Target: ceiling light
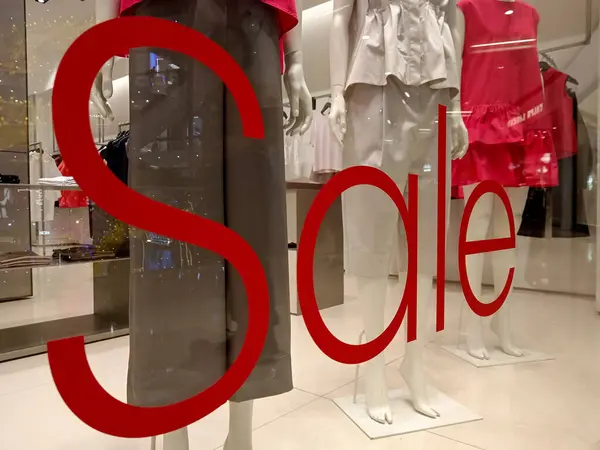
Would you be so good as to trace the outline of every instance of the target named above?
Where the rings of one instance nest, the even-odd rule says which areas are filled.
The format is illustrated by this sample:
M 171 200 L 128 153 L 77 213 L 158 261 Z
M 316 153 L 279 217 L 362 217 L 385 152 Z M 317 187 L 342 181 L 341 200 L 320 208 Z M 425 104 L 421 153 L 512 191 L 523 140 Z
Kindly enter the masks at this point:
M 34 0 L 37 2 L 43 4 L 47 3 L 49 0 Z

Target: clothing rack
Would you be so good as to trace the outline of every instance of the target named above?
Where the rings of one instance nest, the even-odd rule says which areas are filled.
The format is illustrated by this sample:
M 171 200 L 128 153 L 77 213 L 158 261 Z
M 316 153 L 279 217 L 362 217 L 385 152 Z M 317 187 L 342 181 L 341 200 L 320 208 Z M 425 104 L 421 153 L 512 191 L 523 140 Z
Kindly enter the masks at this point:
M 332 93 L 328 92 L 323 92 L 318 94 L 312 95 L 312 97 L 313 101 L 323 98 L 330 97 Z M 283 107 L 289 107 L 290 105 L 289 100 L 283 102 Z
M 130 122 L 122 122 L 118 124 L 118 131 L 120 132 L 124 131 L 129 130 L 130 126 Z
M 589 45 L 591 42 L 593 30 L 593 10 L 592 8 L 593 4 L 593 0 L 586 0 L 586 9 L 585 13 L 586 17 L 585 30 L 585 37 L 582 41 L 566 44 L 559 45 L 545 49 L 541 53 L 548 53 Z

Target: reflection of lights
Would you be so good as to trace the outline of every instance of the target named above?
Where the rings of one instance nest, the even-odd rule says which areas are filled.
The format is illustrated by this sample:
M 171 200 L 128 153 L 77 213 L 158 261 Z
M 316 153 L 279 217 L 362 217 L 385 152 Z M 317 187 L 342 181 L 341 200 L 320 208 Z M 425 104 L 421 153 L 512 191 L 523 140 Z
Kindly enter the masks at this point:
M 506 41 L 472 45 L 471 48 L 474 53 L 485 52 L 504 51 L 525 49 L 535 47 L 537 39 L 533 38 L 531 39 L 527 39 Z
M 473 45 L 472 48 L 476 48 L 489 47 L 507 45 L 514 44 L 518 44 L 535 42 L 537 40 L 535 39 L 524 39 L 522 40 L 517 40 L 498 42 L 494 43 L 480 44 Z
M 514 12 L 514 10 L 509 10 L 505 12 L 505 15 L 512 15 Z

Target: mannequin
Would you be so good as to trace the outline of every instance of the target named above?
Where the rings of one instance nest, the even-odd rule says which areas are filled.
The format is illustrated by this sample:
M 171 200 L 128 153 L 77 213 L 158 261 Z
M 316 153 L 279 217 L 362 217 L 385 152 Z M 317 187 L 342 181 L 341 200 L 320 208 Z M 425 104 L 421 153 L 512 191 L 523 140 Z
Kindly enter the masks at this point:
M 528 37 L 537 38 L 537 12 L 524 2 L 518 2 L 521 9 L 511 6 L 516 0 L 489 1 L 479 2 L 463 0 L 456 12 L 456 26 L 462 38 L 456 39 L 457 52 L 462 53 L 466 71 L 474 77 L 485 77 L 492 86 L 498 76 L 510 79 L 513 73 L 525 73 L 524 78 L 512 81 L 515 85 L 525 87 L 497 92 L 487 88 L 485 84 L 467 85 L 463 91 L 463 110 L 472 112 L 467 123 L 471 145 L 464 159 L 454 162 L 453 183 L 463 186 L 465 201 L 473 191 L 475 184 L 483 179 L 494 179 L 504 186 L 509 196 L 517 230 L 520 225 L 530 185 L 553 186 L 552 175 L 538 175 L 553 172 L 551 163 L 539 163 L 555 153 L 550 140 L 536 130 L 535 115 L 543 104 L 543 83 L 540 79 L 536 47 L 531 45 L 524 49 L 499 48 L 497 52 L 477 53 L 470 47 L 481 42 L 509 42 L 517 37 L 511 26 L 504 22 L 502 34 L 492 37 L 475 33 L 466 38 L 466 9 L 474 21 L 484 17 L 493 24 L 514 19 L 524 29 L 518 31 L 520 39 Z M 467 232 L 467 241 L 484 240 L 490 232 L 493 237 L 506 237 L 510 233 L 506 213 L 499 199 L 487 193 L 476 203 Z M 498 338 L 500 349 L 509 356 L 522 357 L 524 352 L 512 342 L 510 323 L 510 302 L 508 299 L 492 319 L 491 328 Z M 468 355 L 481 360 L 491 359 L 483 338 L 483 319 L 469 310 L 466 326 L 466 344 Z M 516 266 L 516 249 L 491 253 L 495 295 L 489 301 L 497 297 L 504 287 L 509 268 Z M 466 263 L 468 278 L 475 294 L 481 301 L 487 301 L 482 295 L 483 254 L 468 255 Z M 497 123 L 508 123 L 505 128 L 492 129 L 489 124 L 492 119 L 480 120 L 489 104 L 496 104 Z M 537 160 L 535 167 L 526 167 L 529 163 L 525 155 L 533 155 L 543 145 L 545 158 L 529 157 L 530 161 Z M 505 70 L 515 67 L 511 75 L 499 73 L 498 66 Z M 493 160 L 491 155 L 510 154 L 509 158 Z M 487 29 L 487 24 L 481 25 L 477 22 L 473 29 Z M 513 120 L 521 111 L 526 119 Z M 470 39 L 468 49 L 464 39 Z M 463 71 L 463 81 L 467 76 Z M 519 171 L 515 167 L 525 167 Z
M 469 241 L 486 239 L 488 230 L 492 229 L 493 237 L 504 237 L 510 234 L 506 213 L 499 200 L 488 194 L 479 200 L 473 211 L 466 236 Z M 512 342 L 510 331 L 510 302 L 507 301 L 492 319 L 492 331 L 497 335 L 502 352 L 515 357 L 522 357 L 524 352 Z M 479 359 L 490 359 L 483 337 L 483 319 L 469 310 L 469 318 L 467 324 L 466 338 L 467 350 L 472 357 Z M 494 285 L 494 299 L 498 296 L 504 285 L 509 268 L 516 266 L 516 249 L 491 253 Z M 467 256 L 467 274 L 476 296 L 482 300 L 482 275 L 484 264 L 484 254 L 477 254 Z M 507 188 L 514 216 L 516 230 L 520 225 L 527 196 L 528 187 Z M 465 24 L 465 18 L 463 12 L 457 7 L 457 28 L 464 31 L 458 34 L 464 36 Z M 471 185 L 464 188 L 466 202 L 475 187 Z M 463 50 L 463 40 L 457 42 L 458 51 L 462 54 Z M 502 0 L 509 3 L 516 0 Z
M 490 230 L 493 238 L 502 238 L 510 235 L 508 220 L 506 216 L 506 212 L 499 199 L 487 193 L 477 202 L 470 220 L 467 232 L 467 241 L 485 240 L 488 236 Z M 510 303 L 508 299 L 492 319 L 491 328 L 498 338 L 501 350 L 508 355 L 520 358 L 524 355 L 523 351 L 512 342 L 510 323 Z M 469 309 L 466 336 L 467 351 L 472 357 L 483 360 L 491 359 L 483 338 L 483 318 L 476 315 Z M 504 286 L 509 269 L 516 266 L 516 249 L 510 249 L 491 253 L 494 287 L 494 296 L 489 301 L 498 297 Z M 484 254 L 468 255 L 466 263 L 468 277 L 474 293 L 480 301 L 485 301 L 486 297 L 482 295 L 482 275 L 484 263 Z M 509 197 L 514 216 L 516 230 L 520 226 L 528 192 L 527 186 L 517 188 L 505 188 Z M 474 185 L 464 187 L 465 202 L 473 191 Z
M 403 192 L 409 172 L 419 174 L 419 228 L 418 339 L 408 344 L 400 371 L 410 390 L 413 407 L 419 413 L 431 418 L 440 417 L 428 400 L 422 355 L 431 321 L 433 288 L 432 284 L 435 267 L 435 243 L 431 243 L 431 236 L 435 236 L 436 188 L 433 176 L 437 169 L 437 151 L 436 116 L 438 103 L 447 104 L 449 111 L 448 129 L 452 142 L 449 148 L 452 158 L 460 158 L 466 150 L 468 142 L 467 131 L 461 117 L 459 92 L 460 56 L 451 42 L 460 31 L 455 24 L 454 1 L 415 2 L 408 0 L 334 0 L 334 11 L 331 35 L 331 62 L 332 107 L 329 118 L 333 133 L 344 146 L 344 166 L 367 165 L 378 167 L 394 179 Z M 344 196 L 350 256 L 347 272 L 356 277 L 366 339 L 371 341 L 383 331 L 388 269 L 393 245 L 405 239 L 396 237 L 399 228 L 397 211 L 389 209 L 390 200 L 374 188 L 360 186 L 347 191 Z M 365 364 L 366 412 L 375 421 L 382 424 L 393 422 L 385 378 L 385 362 L 382 354 Z M 395 37 L 407 34 L 409 39 L 423 39 L 410 33 L 430 32 L 428 49 L 444 47 L 445 53 L 439 52 L 435 71 L 426 65 L 413 72 L 408 66 L 422 56 L 412 54 L 413 48 L 404 48 L 409 54 L 404 60 L 394 62 L 406 66 L 404 79 L 392 71 L 394 55 L 377 52 L 368 53 L 364 48 L 401 48 L 404 43 Z M 379 30 L 376 24 L 387 27 L 396 25 L 395 18 L 405 30 Z M 375 41 L 385 34 L 399 40 L 385 43 Z M 420 18 L 427 23 L 428 30 L 419 29 Z M 367 155 L 359 155 L 365 149 L 373 151 Z M 385 69 L 375 74 L 376 68 L 384 65 Z M 365 23 L 356 27 L 352 19 Z M 367 42 L 361 52 L 359 41 Z M 402 132 L 414 126 L 412 134 Z M 405 23 L 402 9 L 408 13 Z M 385 108 L 387 117 L 379 117 Z
M 232 280 L 226 286 L 226 292 L 220 283 L 222 283 L 223 273 L 227 273 L 227 266 L 223 266 L 223 262 L 213 259 L 202 253 L 202 249 L 187 251 L 181 262 L 177 261 L 182 267 L 179 271 L 179 278 L 183 277 L 183 281 L 179 282 L 177 277 L 171 282 L 180 284 L 183 290 L 177 293 L 173 292 L 171 295 L 175 297 L 182 295 L 194 298 L 182 300 L 197 309 L 192 309 L 186 314 L 198 317 L 204 315 L 202 308 L 210 308 L 213 301 L 212 296 L 216 296 L 219 301 L 219 296 L 225 295 L 227 300 L 227 338 L 224 336 L 224 330 L 216 330 L 223 331 L 223 334 L 214 339 L 215 343 L 211 341 L 210 333 L 215 333 L 210 330 L 206 331 L 200 331 L 200 337 L 186 341 L 189 348 L 183 348 L 183 358 L 191 357 L 189 361 L 181 358 L 177 359 L 171 358 L 170 365 L 173 361 L 184 365 L 180 367 L 176 367 L 176 370 L 180 370 L 179 378 L 173 377 L 169 378 L 168 372 L 173 372 L 172 366 L 156 367 L 156 366 L 144 369 L 144 363 L 149 360 L 147 354 L 155 351 L 151 348 L 145 348 L 149 346 L 140 342 L 130 337 L 131 342 L 130 355 L 130 364 L 128 378 L 128 399 L 144 406 L 151 406 L 171 403 L 180 399 L 186 398 L 196 393 L 193 388 L 187 392 L 183 392 L 178 385 L 179 379 L 185 384 L 190 384 L 190 374 L 194 370 L 206 371 L 209 374 L 205 376 L 209 380 L 202 380 L 200 390 L 206 385 L 212 384 L 217 376 L 222 376 L 221 369 L 217 363 L 215 368 L 208 358 L 208 362 L 202 361 L 198 361 L 198 358 L 203 359 L 207 353 L 213 352 L 215 353 L 223 347 L 231 348 L 229 357 L 234 358 L 242 343 L 241 341 L 231 341 L 230 335 L 240 333 L 243 337 L 244 327 L 242 306 L 235 303 L 230 297 L 242 298 L 244 294 L 240 294 L 242 287 L 233 275 L 230 276 Z M 291 364 L 289 364 L 289 355 L 283 355 L 287 358 L 280 357 L 281 352 L 285 352 L 286 342 L 289 350 L 289 308 L 289 298 L 287 284 L 282 284 L 278 279 L 287 279 L 287 273 L 285 273 L 285 277 L 281 276 L 287 271 L 287 249 L 286 245 L 287 241 L 284 235 L 286 229 L 285 222 L 285 189 L 280 182 L 284 182 L 284 179 L 275 174 L 274 179 L 267 187 L 262 187 L 259 189 L 265 189 L 271 186 L 281 187 L 281 192 L 274 192 L 272 200 L 275 205 L 283 212 L 283 216 L 279 215 L 273 219 L 268 217 L 264 220 L 268 222 L 265 226 L 270 229 L 270 233 L 278 237 L 276 245 L 276 258 L 271 264 L 278 266 L 281 273 L 277 272 L 272 278 L 270 282 L 271 283 L 270 290 L 272 306 L 272 319 L 278 322 L 273 325 L 275 331 L 270 331 L 263 353 L 267 351 L 271 352 L 266 356 L 271 359 L 263 363 L 264 367 L 261 368 L 259 364 L 244 386 L 240 390 L 229 404 L 230 413 L 229 420 L 229 432 L 224 447 L 227 450 L 252 450 L 252 429 L 253 399 L 277 394 L 285 391 L 291 389 Z M 273 67 L 274 58 L 273 57 L 278 47 L 273 44 L 272 36 L 274 27 L 270 24 L 275 22 L 270 20 L 276 16 L 270 6 L 265 5 L 257 0 L 241 0 L 238 2 L 230 0 L 227 2 L 223 2 L 224 9 L 229 8 L 226 12 L 228 20 L 239 21 L 234 23 L 234 26 L 241 25 L 241 31 L 236 30 L 239 36 L 246 32 L 252 32 L 256 38 L 250 45 L 264 45 L 259 50 L 265 49 L 265 53 L 269 53 L 261 59 L 255 55 L 254 48 L 248 49 L 254 56 L 244 54 L 240 55 L 235 55 L 243 60 L 246 64 L 250 65 L 248 71 L 250 79 L 257 88 L 257 95 L 262 102 L 263 114 L 268 113 L 268 117 L 265 116 L 266 126 L 266 134 L 264 144 L 260 143 L 262 146 L 276 150 L 282 145 L 283 134 L 273 127 L 269 130 L 269 120 L 272 120 L 273 114 L 273 110 L 277 110 L 276 115 L 277 119 L 281 121 L 281 101 L 277 102 L 277 97 L 282 92 L 278 83 L 276 87 L 270 82 L 275 79 L 272 71 L 265 74 L 264 78 L 255 72 L 263 70 L 262 63 L 267 62 L 266 70 Z M 291 114 L 285 126 L 289 134 L 294 134 L 303 133 L 307 131 L 311 123 L 312 117 L 312 99 L 305 82 L 302 63 L 301 42 L 301 20 L 299 16 L 300 23 L 294 28 L 283 36 L 283 43 L 285 58 L 284 84 L 290 101 L 291 109 Z M 140 15 L 153 15 L 157 11 L 157 17 L 165 17 L 161 15 L 169 8 L 174 8 L 167 11 L 167 18 L 173 20 L 177 20 L 177 16 L 185 19 L 178 22 L 187 24 L 187 20 L 194 24 L 198 23 L 196 19 L 200 16 L 200 25 L 209 30 L 214 32 L 217 39 L 223 36 L 222 22 L 217 21 L 222 19 L 223 15 L 218 16 L 223 10 L 219 11 L 209 8 L 217 8 L 219 4 L 212 2 L 206 2 L 205 6 L 201 0 L 195 3 L 188 2 L 188 6 L 184 6 L 181 10 L 176 9 L 180 6 L 175 4 L 161 3 L 143 0 L 139 3 L 141 11 Z M 201 105 L 208 104 L 208 108 L 213 108 L 217 109 L 221 106 L 211 100 L 219 98 L 217 101 L 223 101 L 225 94 L 219 94 L 213 97 L 213 93 L 209 92 L 201 87 L 196 87 L 204 84 L 218 86 L 219 80 L 215 80 L 210 74 L 205 74 L 199 69 L 195 68 L 185 61 L 181 64 L 177 64 L 181 80 L 177 80 L 182 84 L 192 84 L 191 91 L 194 95 L 198 96 L 197 90 L 201 90 L 200 95 L 203 95 L 202 99 L 208 99 Z M 138 154 L 140 155 L 139 160 L 142 160 L 142 156 L 148 157 L 148 153 L 152 151 L 151 148 L 145 156 L 141 153 L 135 154 L 136 158 L 130 157 L 130 174 L 129 179 L 131 184 L 133 178 L 133 189 L 139 188 L 146 191 L 155 198 L 161 199 L 161 195 L 165 195 L 165 199 L 173 198 L 173 194 L 169 194 L 168 190 L 164 193 L 161 192 L 162 185 L 172 185 L 170 178 L 174 177 L 158 178 L 152 179 L 148 177 L 149 172 L 141 164 L 136 161 Z M 234 178 L 240 169 L 240 164 L 231 160 L 244 158 L 244 151 L 248 145 L 257 145 L 251 143 L 246 145 L 242 139 L 237 137 L 239 123 L 234 121 L 238 118 L 231 119 L 228 114 L 225 119 L 229 128 L 226 135 L 222 136 L 223 144 L 231 147 L 231 158 L 222 163 L 231 173 L 231 177 Z M 217 131 L 213 125 L 213 121 L 218 114 L 209 109 L 208 113 L 200 111 L 193 113 L 197 116 L 192 118 L 196 120 L 192 126 L 194 127 L 193 132 L 202 135 L 204 148 L 210 150 L 214 147 L 207 147 L 207 145 L 213 144 L 218 137 Z M 148 281 L 144 281 L 144 270 L 149 274 L 145 278 L 152 278 L 152 273 L 144 266 L 145 260 L 142 255 L 139 265 L 134 267 L 132 262 L 132 286 L 131 288 L 133 299 L 140 297 L 137 301 L 143 303 L 143 297 L 152 296 L 152 285 Z M 114 61 L 110 60 L 103 67 L 94 86 L 92 94 L 107 104 L 106 100 L 110 98 L 113 94 L 112 72 Z M 132 136 L 132 141 L 130 141 L 130 151 L 139 151 L 145 143 L 154 139 L 154 130 L 146 130 L 146 128 L 153 128 L 152 126 L 146 127 L 143 126 L 136 128 L 135 120 L 140 120 L 140 110 L 132 108 L 132 128 L 131 132 Z M 163 449 L 168 450 L 185 450 L 189 449 L 188 433 L 187 428 L 183 428 L 172 432 L 163 437 Z M 120 8 L 123 4 L 120 0 L 96 0 L 96 16 L 98 22 L 111 19 L 118 16 Z M 194 327 L 194 320 L 189 323 L 174 323 L 170 326 L 164 326 L 164 329 L 154 330 L 150 326 L 147 332 L 150 340 L 151 338 L 150 334 L 163 332 L 167 342 L 177 342 L 179 334 L 184 334 L 188 332 L 186 327 Z M 176 158 L 189 158 L 190 164 L 194 164 L 194 156 L 200 157 L 200 154 L 194 155 L 188 150 L 196 150 L 193 146 L 200 144 L 190 143 L 186 147 L 179 143 L 181 138 L 177 136 L 173 140 L 175 149 L 171 151 L 171 155 L 176 155 Z M 281 152 L 281 158 L 273 160 L 268 167 L 264 169 L 264 164 L 260 161 L 262 157 L 248 157 L 249 163 L 255 165 L 261 170 L 270 171 L 269 167 L 274 166 L 278 169 L 280 161 L 283 174 L 283 153 Z M 132 50 L 130 67 L 131 73 L 129 78 L 139 76 L 141 70 L 133 68 L 139 63 L 140 59 L 144 59 L 148 55 L 144 53 L 136 53 Z M 159 96 L 150 96 L 151 100 L 147 100 L 137 101 L 140 93 L 132 92 L 130 88 L 130 96 L 132 100 L 131 104 L 146 102 L 150 102 L 150 104 L 155 101 L 160 102 L 163 98 L 174 97 L 164 95 L 164 91 L 159 92 Z M 163 314 L 167 315 L 182 308 L 176 303 L 166 306 L 158 302 L 154 305 L 145 300 L 150 308 L 154 307 L 159 312 L 164 307 Z M 130 323 L 133 337 L 136 333 L 136 328 L 148 327 L 146 318 L 140 315 L 141 319 L 135 316 Z M 198 265 L 198 260 L 202 260 L 202 263 L 197 270 L 205 270 L 202 278 L 200 273 L 197 274 L 199 283 L 193 284 L 195 277 L 190 281 L 189 274 L 190 270 L 189 266 L 194 264 Z M 227 212 L 229 220 L 237 219 L 243 221 L 243 215 L 247 213 L 246 209 L 239 211 L 230 211 L 236 206 L 229 206 Z M 162 385 L 157 389 L 152 390 L 148 388 L 147 384 L 152 384 L 157 377 L 162 377 L 172 381 L 166 387 Z M 210 177 L 211 170 L 201 172 L 207 168 L 205 163 L 204 167 L 200 166 L 189 167 L 189 172 L 195 174 L 200 174 L 199 179 L 202 179 L 202 175 Z M 132 261 L 140 252 L 139 248 L 136 249 L 136 238 L 139 242 L 141 239 L 134 237 L 142 231 L 140 230 L 132 230 Z M 168 256 L 169 260 L 165 260 L 165 255 L 164 250 L 157 249 L 156 247 L 152 250 L 156 254 L 152 256 L 160 255 L 156 258 L 161 261 L 161 264 L 172 264 L 170 253 Z M 168 121 L 169 112 L 168 108 L 172 107 L 167 100 L 159 110 L 159 116 L 167 116 L 167 118 L 159 117 L 162 120 Z M 191 191 L 189 197 L 203 208 L 206 207 L 202 202 L 203 196 L 198 197 L 198 195 Z M 158 281 L 156 287 L 160 288 L 169 283 L 168 279 L 170 275 L 167 271 L 159 272 L 160 276 L 166 280 L 162 285 Z M 214 164 L 221 163 L 209 158 L 210 152 L 205 150 L 202 157 L 207 159 L 208 163 Z M 246 239 L 245 233 L 249 233 L 253 236 L 261 233 L 254 230 L 247 230 L 237 231 Z M 186 16 L 188 9 L 186 9 L 190 4 L 192 8 L 196 8 L 196 16 L 191 13 L 193 17 Z M 256 211 L 259 216 L 265 207 L 268 214 L 273 209 L 269 209 L 268 202 L 266 207 L 261 204 L 256 208 L 263 208 Z M 188 197 L 180 198 L 175 197 L 175 199 L 180 204 L 192 203 L 192 201 L 188 201 Z M 176 125 L 168 125 L 171 127 L 164 133 L 175 133 L 179 132 Z M 215 322 L 219 323 L 219 319 L 225 319 L 224 314 L 219 314 L 212 319 L 213 324 Z M 212 214 L 211 206 L 214 210 L 214 200 L 206 206 L 207 212 Z M 135 353 L 142 356 L 135 356 L 142 362 L 132 363 L 132 355 Z M 215 192 L 213 196 L 211 190 L 206 197 L 218 198 L 219 192 Z M 269 103 L 264 103 L 265 92 L 270 92 Z M 198 72 L 206 78 L 200 80 L 202 82 L 196 82 Z M 279 306 L 273 306 L 274 301 L 274 297 L 282 302 Z M 160 56 L 164 58 L 177 57 L 166 53 Z M 149 183 L 149 181 L 156 185 L 156 188 L 143 186 Z M 167 163 L 167 169 L 173 171 L 173 163 Z M 132 178 L 132 165 L 137 164 L 138 169 L 134 169 L 134 175 Z M 178 351 L 173 344 L 169 344 L 172 352 Z M 186 178 L 181 182 L 185 196 L 185 186 Z M 197 296 L 206 304 L 203 306 L 201 301 L 194 302 Z M 273 253 L 266 254 L 267 262 L 267 267 L 269 264 L 268 259 Z M 236 320 L 232 315 L 241 315 L 240 320 Z M 192 205 L 188 210 L 198 213 Z M 266 88 L 264 85 L 256 86 L 260 83 L 265 83 L 269 84 Z M 207 190 L 212 186 L 207 183 L 204 189 Z M 160 166 L 160 155 L 155 161 Z M 301 5 L 298 3 L 298 12 L 302 10 Z M 175 261 L 177 254 L 173 252 L 173 260 Z M 163 320 L 168 322 L 170 317 L 166 316 Z M 270 172 L 265 172 L 266 177 L 271 176 Z M 168 353 L 163 359 L 169 361 Z M 247 170 L 252 170 L 253 165 L 249 165 Z M 217 287 L 216 294 L 213 292 L 215 284 Z M 283 262 L 282 256 L 285 252 L 285 263 Z M 279 245 L 279 240 L 283 244 L 280 250 Z M 147 374 L 139 375 L 146 369 Z M 206 18 L 207 22 L 202 22 L 202 17 Z M 201 285 L 203 279 L 206 279 L 205 284 Z M 234 36 L 232 40 L 239 39 L 239 37 Z M 130 83 L 136 83 L 136 80 L 130 80 Z M 169 152 L 163 153 L 169 158 Z M 135 368 L 135 372 L 132 376 L 132 368 Z M 153 447 L 157 443 L 153 438 Z M 208 131 L 208 133 L 202 133 L 203 129 Z M 210 335 L 204 339 L 203 334 Z M 267 242 L 264 246 L 273 245 Z M 161 297 L 160 290 L 156 295 Z M 213 23 L 209 21 L 217 17 Z M 280 358 L 284 361 L 282 363 L 278 362 Z M 146 114 L 152 115 L 152 110 Z M 239 146 L 235 144 L 242 140 Z M 208 135 L 213 135 L 217 136 L 212 138 Z M 206 314 L 213 314 L 210 310 Z M 269 384 L 276 387 L 269 388 Z M 210 321 L 207 327 L 211 328 Z M 231 114 L 236 115 L 235 110 Z M 205 214 L 209 218 L 213 218 L 209 215 Z M 211 279 L 217 280 L 211 283 Z M 177 284 L 171 285 L 177 288 Z M 209 353 L 207 358 L 212 357 Z M 146 134 L 150 136 L 139 136 Z M 225 140 L 230 143 L 226 145 Z M 253 245 L 250 238 L 249 243 Z M 258 248 L 257 253 L 262 250 Z M 177 175 L 180 172 L 173 172 Z M 144 250 L 145 253 L 151 250 Z M 259 28 L 264 26 L 264 30 Z M 236 228 L 232 224 L 231 228 Z M 191 140 L 188 136 L 187 141 Z M 202 299 L 203 295 L 207 298 Z M 216 205 L 222 208 L 222 205 Z M 151 153 L 149 156 L 154 157 Z M 270 270 L 266 267 L 267 272 Z M 279 346 L 284 349 L 280 350 Z M 136 2 L 128 2 L 130 4 Z M 106 114 L 105 117 L 110 118 Z M 190 185 L 193 189 L 194 185 Z M 232 310 L 228 310 L 231 306 Z M 139 347 L 143 347 L 142 351 Z M 275 386 L 279 383 L 279 387 Z M 199 150 L 202 151 L 202 146 Z M 260 160 L 257 163 L 256 159 Z M 154 275 L 155 279 L 158 276 Z M 158 297 L 157 300 L 162 300 Z M 203 369 L 204 365 L 207 368 Z M 281 378 L 282 381 L 277 381 Z M 241 22 L 244 20 L 248 22 Z M 227 101 L 229 106 L 229 99 Z M 180 110 L 186 108 L 179 108 Z M 190 175 L 183 175 L 189 177 Z M 280 308 L 275 310 L 273 308 Z M 262 197 L 265 197 L 263 193 Z M 200 288 L 196 287 L 200 285 Z M 284 307 L 281 307 L 282 303 Z M 216 374 L 210 372 L 216 372 Z

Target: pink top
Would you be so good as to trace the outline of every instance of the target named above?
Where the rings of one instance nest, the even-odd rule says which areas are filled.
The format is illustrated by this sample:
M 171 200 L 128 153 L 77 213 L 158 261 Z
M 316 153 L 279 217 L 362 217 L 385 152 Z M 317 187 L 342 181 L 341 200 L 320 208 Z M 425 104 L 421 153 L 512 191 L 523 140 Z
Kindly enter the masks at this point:
M 262 2 L 276 9 L 278 13 L 278 22 L 280 30 L 280 38 L 282 36 L 293 28 L 298 24 L 298 17 L 295 0 L 259 0 Z M 130 8 L 144 0 L 120 0 L 120 13 L 122 14 Z M 282 57 L 282 64 L 283 62 L 283 46 L 281 47 Z
M 458 5 L 464 14 L 466 24 L 463 57 L 461 98 L 463 111 L 467 112 L 465 123 L 469 131 L 470 143 L 481 142 L 487 144 L 496 144 L 522 141 L 525 132 L 533 126 L 534 118 L 543 111 L 543 90 L 539 68 L 537 46 L 537 31 L 539 16 L 535 8 L 521 0 L 510 2 L 494 0 L 459 0 Z

